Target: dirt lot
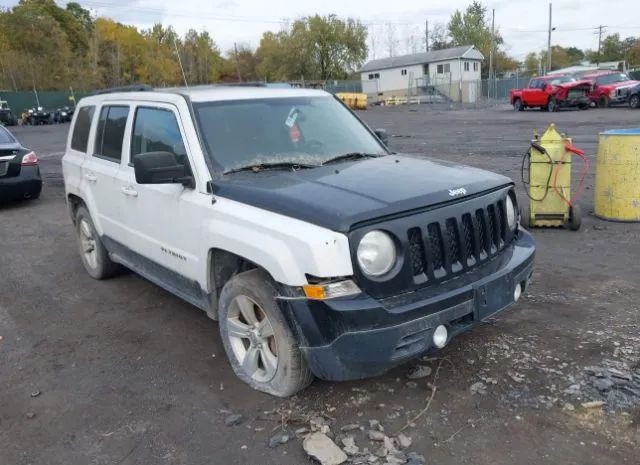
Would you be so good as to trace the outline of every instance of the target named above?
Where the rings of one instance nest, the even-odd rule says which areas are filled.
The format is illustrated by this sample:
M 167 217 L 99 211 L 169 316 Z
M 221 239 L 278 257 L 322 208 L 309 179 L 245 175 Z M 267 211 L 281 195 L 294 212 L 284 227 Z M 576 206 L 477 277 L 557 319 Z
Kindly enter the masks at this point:
M 356 423 L 363 427 L 352 432 L 357 446 L 375 451 L 379 445 L 368 440 L 369 420 L 379 420 L 390 437 L 422 411 L 436 387 L 429 409 L 404 431 L 414 442 L 407 450 L 424 455 L 427 464 L 637 464 L 640 439 L 640 259 L 640 224 L 608 223 L 587 215 L 580 232 L 557 230 L 533 231 L 539 248 L 533 286 L 519 304 L 496 320 L 456 339 L 444 351 L 420 363 L 433 369 L 431 375 L 411 382 L 406 377 L 417 361 L 376 379 L 338 384 L 318 382 L 293 399 L 280 400 L 252 391 L 236 379 L 224 356 L 216 324 L 199 311 L 132 273 L 100 283 L 86 276 L 77 255 L 74 235 L 64 205 L 60 158 L 69 125 L 15 129 L 16 136 L 43 156 L 42 167 L 46 183 L 40 201 L 0 206 L 0 464 L 310 464 L 298 438 L 272 449 L 267 443 L 283 426 L 293 430 L 326 421 L 339 443 L 342 426 Z M 375 108 L 360 114 L 372 126 L 389 130 L 393 150 L 425 154 L 497 171 L 518 179 L 520 162 L 534 128 L 542 129 L 552 120 L 593 158 L 599 130 L 640 126 L 640 111 L 619 109 L 548 113 L 533 111 L 514 113 L 502 107 L 463 111 L 427 105 L 418 107 Z M 587 213 L 592 210 L 593 176 L 583 204 Z M 236 425 L 226 426 L 230 413 L 244 416 Z

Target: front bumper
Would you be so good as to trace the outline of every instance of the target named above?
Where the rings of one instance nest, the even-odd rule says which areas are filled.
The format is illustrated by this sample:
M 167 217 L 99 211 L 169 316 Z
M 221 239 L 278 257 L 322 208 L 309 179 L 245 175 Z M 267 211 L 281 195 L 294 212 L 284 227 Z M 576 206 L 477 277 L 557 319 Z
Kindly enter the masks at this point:
M 364 294 L 357 297 L 322 301 L 300 300 L 280 300 L 311 369 L 317 377 L 327 380 L 359 379 L 378 375 L 399 364 L 434 349 L 432 338 L 433 332 L 438 325 L 446 325 L 450 339 L 511 306 L 514 302 L 514 288 L 518 283 L 525 289 L 532 273 L 535 248 L 533 239 L 528 232 L 521 229 L 515 241 L 497 257 L 482 267 L 438 285 L 386 299 L 374 299 Z
M 591 99 L 586 95 L 582 97 L 568 98 L 564 100 L 560 101 L 560 107 L 587 107 L 591 105 Z

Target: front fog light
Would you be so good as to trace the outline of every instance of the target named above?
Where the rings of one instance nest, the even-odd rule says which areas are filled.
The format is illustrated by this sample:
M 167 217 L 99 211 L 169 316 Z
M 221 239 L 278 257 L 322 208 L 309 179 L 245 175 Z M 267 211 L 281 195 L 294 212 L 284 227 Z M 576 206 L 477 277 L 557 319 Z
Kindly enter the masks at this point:
M 522 292 L 522 287 L 520 283 L 519 283 L 515 286 L 514 293 L 514 302 L 517 302 L 521 296 Z
M 434 345 L 438 348 L 442 348 L 446 345 L 448 338 L 448 332 L 446 326 L 440 324 L 435 330 L 433 334 L 433 341 Z

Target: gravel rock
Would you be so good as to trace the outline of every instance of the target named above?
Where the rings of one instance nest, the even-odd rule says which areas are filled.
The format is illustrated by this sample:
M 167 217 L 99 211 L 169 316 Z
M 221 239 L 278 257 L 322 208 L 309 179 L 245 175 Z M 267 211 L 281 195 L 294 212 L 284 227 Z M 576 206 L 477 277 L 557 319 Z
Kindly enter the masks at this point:
M 602 392 L 606 392 L 607 391 L 613 387 L 615 383 L 611 379 L 605 378 L 600 378 L 602 379 L 597 379 L 593 382 L 593 386 L 597 389 Z
M 487 393 L 486 385 L 482 382 L 476 382 L 470 386 L 470 391 L 473 395 L 474 394 L 486 395 Z
M 414 452 L 412 452 L 407 454 L 407 460 L 406 465 L 424 465 L 426 462 L 424 456 L 421 455 Z
M 397 437 L 398 444 L 399 444 L 401 448 L 407 448 L 411 446 L 412 442 L 412 441 L 411 437 L 404 435 L 406 434 L 400 433 Z
M 239 414 L 229 414 L 225 419 L 225 425 L 228 426 L 235 426 L 241 424 L 244 420 L 244 419 L 243 415 Z
M 386 436 L 383 432 L 375 430 L 370 430 L 368 434 L 369 439 L 373 441 L 383 441 L 387 437 Z
M 31 397 L 37 397 L 42 393 L 39 391 L 35 391 L 31 393 Z
M 285 430 L 277 433 L 269 439 L 269 448 L 275 448 L 281 445 L 285 444 L 295 437 L 295 434 L 289 430 Z
M 395 450 L 395 444 L 393 440 L 394 439 L 388 438 L 390 437 L 385 436 L 383 442 L 384 447 L 388 450 L 391 451 Z
M 407 388 L 414 389 L 418 387 L 418 384 L 414 381 L 408 381 L 405 385 Z
M 32 419 L 37 415 L 33 412 L 28 412 L 27 411 L 26 416 L 28 419 Z
M 385 459 L 386 460 L 385 465 L 402 465 L 406 463 L 407 461 L 407 457 L 404 453 L 398 452 L 393 452 L 388 455 Z
M 374 455 L 378 457 L 382 458 L 386 457 L 389 453 L 389 450 L 383 445 L 382 444 L 379 448 L 374 451 Z
M 356 430 L 357 430 L 361 427 L 357 424 L 349 424 L 341 427 L 340 430 L 343 432 L 348 432 Z
M 355 441 L 353 437 L 349 436 L 342 439 L 343 449 L 348 455 L 355 455 L 359 453 L 360 452 L 359 447 L 355 445 Z
M 590 409 L 602 407 L 604 404 L 604 402 L 602 401 L 588 401 L 590 402 L 585 402 L 581 404 L 582 407 L 586 409 Z
M 407 374 L 407 378 L 412 380 L 421 379 L 429 376 L 432 372 L 431 366 L 423 365 L 417 365 Z
M 317 460 L 323 465 L 339 465 L 347 461 L 348 457 L 329 437 L 324 434 L 319 432 L 315 432 L 307 436 L 303 442 L 303 447 L 306 453 Z
M 369 420 L 369 425 L 370 429 L 380 431 L 384 431 L 384 428 L 378 420 Z

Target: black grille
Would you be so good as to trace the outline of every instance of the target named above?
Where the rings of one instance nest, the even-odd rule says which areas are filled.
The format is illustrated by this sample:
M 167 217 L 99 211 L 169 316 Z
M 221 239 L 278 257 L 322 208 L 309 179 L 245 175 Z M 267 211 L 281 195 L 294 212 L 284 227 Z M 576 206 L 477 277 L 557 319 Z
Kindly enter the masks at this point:
M 508 232 L 503 200 L 471 213 L 466 213 L 456 218 L 448 218 L 443 222 L 436 222 L 428 224 L 425 231 L 422 227 L 413 227 L 408 230 L 409 250 L 414 277 L 426 274 L 429 280 L 440 279 L 476 265 L 486 260 L 504 248 Z
M 414 276 L 416 276 L 425 273 L 425 261 L 426 261 L 424 249 L 424 243 L 422 239 L 420 228 L 411 228 L 409 231 L 409 242 L 411 262 Z

